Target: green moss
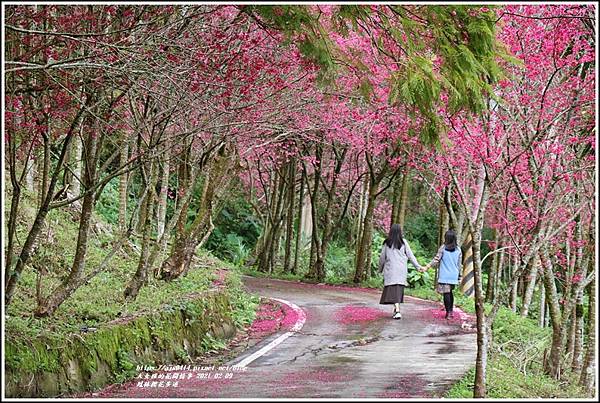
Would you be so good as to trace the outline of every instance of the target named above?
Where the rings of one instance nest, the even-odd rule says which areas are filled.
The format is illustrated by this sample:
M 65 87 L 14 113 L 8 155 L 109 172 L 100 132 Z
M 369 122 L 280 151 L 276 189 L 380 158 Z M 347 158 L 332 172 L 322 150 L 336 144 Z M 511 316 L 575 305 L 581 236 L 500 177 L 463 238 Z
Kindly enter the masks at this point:
M 33 373 L 41 371 L 56 372 L 60 367 L 60 361 L 58 351 L 52 344 L 52 342 L 43 339 L 39 339 L 30 343 L 28 342 L 19 343 L 9 342 L 5 342 L 5 356 L 7 368 L 17 368 L 26 373 Z
M 33 374 L 41 379 L 48 374 L 58 374 L 66 368 L 70 368 L 59 389 L 70 392 L 96 388 L 102 383 L 95 374 L 100 367 L 110 369 L 109 380 L 121 382 L 135 374 L 137 365 L 171 362 L 189 363 L 192 357 L 206 351 L 214 351 L 225 347 L 224 339 L 215 335 L 214 329 L 222 329 L 223 323 L 233 323 L 231 309 L 236 305 L 230 302 L 233 295 L 247 295 L 238 291 L 230 292 L 225 289 L 186 300 L 182 299 L 160 310 L 117 324 L 100 327 L 97 331 L 82 335 L 66 335 L 62 338 L 47 339 L 37 338 L 32 343 L 17 342 L 13 339 L 6 344 L 6 355 L 7 371 L 16 384 L 27 378 L 26 374 Z M 256 308 L 255 304 L 247 304 L 245 312 Z

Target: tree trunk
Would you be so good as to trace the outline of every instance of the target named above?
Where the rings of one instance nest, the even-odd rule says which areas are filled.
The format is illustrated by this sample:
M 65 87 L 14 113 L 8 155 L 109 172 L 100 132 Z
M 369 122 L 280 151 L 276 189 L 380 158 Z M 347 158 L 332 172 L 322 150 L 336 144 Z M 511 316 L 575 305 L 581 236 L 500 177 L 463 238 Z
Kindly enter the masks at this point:
M 449 230 L 450 226 L 450 218 L 444 202 L 442 200 L 439 207 L 439 225 L 438 230 L 437 245 L 442 245 L 445 240 L 445 233 Z
M 504 252 L 500 251 L 495 253 L 494 252 L 494 257 L 488 274 L 488 278 L 485 295 L 485 301 L 488 303 L 494 303 L 496 299 L 497 279 L 499 270 L 500 256 L 498 256 Z M 499 236 L 497 231 L 495 229 L 495 246 L 497 249 L 501 247 L 499 240 Z
M 190 173 L 192 168 L 190 160 L 191 158 L 191 144 L 185 143 L 181 155 L 181 160 L 179 164 L 177 177 L 178 183 L 178 189 L 176 201 L 176 208 L 180 208 L 180 204 L 184 203 L 181 211 L 185 212 L 179 217 L 177 224 L 177 234 L 183 234 L 188 220 L 187 213 L 190 200 L 191 199 L 183 200 L 180 195 L 180 189 L 186 189 L 190 186 L 194 186 L 190 182 Z
M 5 252 L 6 259 L 5 262 L 5 283 L 7 283 L 10 277 L 12 270 L 12 262 L 14 251 L 14 243 L 16 231 L 17 215 L 19 207 L 22 186 L 21 185 L 22 175 L 20 180 L 17 175 L 17 151 L 15 135 L 12 131 L 8 134 L 9 170 L 12 189 L 11 204 L 8 222 L 8 237 L 7 248 Z M 27 171 L 27 164 L 30 159 L 30 155 L 28 155 L 23 169 Z
M 297 230 L 295 242 L 295 246 L 294 263 L 291 272 L 295 275 L 298 271 L 298 263 L 300 251 L 300 246 L 302 235 L 302 230 L 303 204 L 304 200 L 305 180 L 305 174 L 304 169 L 301 176 L 300 185 L 300 189 L 298 199 L 298 209 L 297 224 L 296 226 Z
M 11 200 L 11 205 L 8 222 L 8 240 L 6 253 L 5 268 L 5 283 L 9 283 L 8 282 L 12 273 L 12 263 L 14 246 L 14 242 L 16 230 L 17 215 L 21 192 L 20 185 L 16 184 L 13 188 Z
M 570 319 L 568 323 L 567 337 L 564 355 L 564 357 L 572 361 L 575 347 L 576 329 L 576 314 L 575 309 L 576 305 L 574 305 L 571 311 Z
M 316 280 L 317 278 L 317 271 L 316 263 L 317 259 L 320 254 L 319 247 L 320 249 L 318 218 L 318 208 L 320 200 L 320 187 L 322 174 L 323 160 L 323 152 L 321 144 L 317 144 L 315 152 L 315 156 L 317 160 L 317 166 L 315 167 L 314 180 L 314 185 L 311 194 L 311 207 L 312 229 L 311 244 L 309 266 L 306 276 L 307 279 Z
M 584 312 L 583 297 L 584 295 L 583 290 L 577 295 L 577 302 L 575 306 L 575 312 L 574 316 L 575 320 L 575 327 L 574 331 L 575 335 L 574 340 L 574 345 L 573 358 L 571 366 L 573 372 L 578 373 L 581 371 L 583 356 L 583 346 L 584 318 Z
M 327 256 L 328 247 L 333 237 L 333 234 L 335 229 L 332 220 L 332 212 L 337 191 L 338 178 L 340 174 L 347 150 L 346 148 L 341 152 L 334 150 L 336 161 L 332 174 L 331 184 L 329 189 L 327 191 L 327 200 L 321 225 L 322 229 L 322 233 L 321 244 L 318 251 L 315 267 L 317 281 L 321 282 L 325 281 L 326 275 L 325 260 Z
M 581 369 L 583 357 L 584 308 L 584 298 L 585 288 L 581 287 L 576 290 L 573 317 L 574 330 L 573 351 L 573 357 L 571 365 L 573 372 L 578 373 Z M 582 244 L 576 247 L 575 254 L 575 267 L 583 277 L 587 276 L 589 261 L 583 262 L 584 249 Z M 583 227 L 583 222 L 580 217 L 577 217 L 576 240 L 581 242 L 584 238 Z
M 73 136 L 73 132 L 85 108 L 81 108 L 73 120 L 70 128 L 63 143 L 60 155 L 50 180 L 46 194 L 42 197 L 43 201 L 37 212 L 36 216 L 18 257 L 16 261 L 14 269 L 11 273 L 5 286 L 5 306 L 10 304 L 15 291 L 18 280 L 33 251 L 37 238 L 41 232 L 47 215 L 50 209 L 50 205 L 54 195 L 54 192 L 59 175 L 64 165 L 68 148 Z M 39 192 L 43 192 L 42 188 Z
M 579 385 L 583 386 L 589 395 L 593 396 L 595 391 L 594 386 L 595 381 L 594 376 L 596 364 L 596 290 L 595 279 L 589 286 L 588 299 L 588 318 L 587 316 L 588 325 L 587 344 L 585 357 L 582 364 L 581 373 L 579 381 Z
M 354 264 L 356 265 L 356 257 L 358 254 L 359 245 L 359 241 L 362 235 L 363 229 L 364 219 L 366 211 L 366 201 L 368 197 L 369 175 L 365 175 L 365 178 L 361 185 L 361 193 L 359 199 L 359 207 L 358 211 L 356 224 L 355 229 L 355 235 L 354 239 L 356 243 L 355 248 L 355 260 Z
M 477 211 L 476 219 L 472 234 L 473 246 L 473 265 L 475 296 L 475 306 L 477 326 L 477 353 L 475 369 L 475 380 L 473 392 L 474 398 L 485 398 L 487 393 L 486 382 L 487 362 L 491 332 L 491 322 L 494 317 L 490 314 L 489 323 L 485 312 L 482 275 L 481 256 L 480 246 L 484 220 L 483 219 L 489 196 L 488 187 L 484 181 L 482 186 L 481 195 Z
M 487 360 L 489 349 L 489 340 L 490 330 L 487 324 L 484 307 L 484 298 L 480 263 L 481 259 L 479 246 L 480 242 L 480 235 L 474 233 L 473 240 L 473 252 L 475 288 L 475 304 L 477 328 L 477 351 L 475 367 L 474 398 L 485 398 L 487 393 L 486 386 Z
M 85 265 L 85 257 L 87 249 L 89 233 L 89 229 L 91 222 L 91 216 L 94 205 L 94 195 L 90 193 L 86 195 L 83 199 L 75 257 L 67 280 L 63 282 L 46 298 L 42 298 L 39 302 L 34 312 L 35 317 L 44 317 L 52 315 L 55 311 L 78 287 Z
M 540 282 L 540 306 L 539 323 L 539 327 L 543 328 L 546 324 L 545 320 L 546 316 L 546 312 L 545 307 L 546 309 L 545 292 L 545 287 L 543 282 L 544 281 Z M 543 272 L 541 274 L 543 277 Z
M 393 193 L 392 202 L 392 210 L 390 226 L 393 224 L 398 222 L 400 202 L 402 190 L 402 177 L 396 177 L 394 181 Z
M 66 166 L 63 172 L 62 186 L 60 190 L 57 191 L 55 198 L 59 198 L 68 199 L 70 194 L 72 194 L 71 189 L 72 184 L 73 180 L 73 175 L 71 167 L 72 163 L 71 162 L 73 158 L 73 140 L 67 152 L 66 159 Z
M 156 200 L 155 194 L 157 162 L 151 160 L 142 174 L 142 178 L 147 178 L 145 185 L 144 195 L 143 210 L 147 213 L 142 217 L 144 221 L 140 226 L 142 238 L 141 251 L 136 272 L 127 285 L 124 291 L 124 298 L 134 300 L 137 296 L 141 288 L 147 283 L 149 268 L 150 243 L 151 237 L 153 212 Z
M 258 252 L 257 255 L 258 267 L 258 271 L 263 272 L 269 272 L 268 256 L 268 252 L 272 241 L 271 239 L 273 232 L 270 223 L 266 222 L 268 223 L 263 227 L 263 231 L 260 237 L 257 242 L 256 248 Z
M 127 218 L 128 180 L 130 175 L 127 173 L 120 176 L 119 181 L 119 214 L 118 218 L 119 224 L 119 228 L 123 231 L 127 226 Z M 124 134 L 120 152 L 119 157 L 119 165 L 124 167 L 128 160 L 129 143 L 127 134 Z
M 172 233 L 180 219 L 181 215 L 187 213 L 184 209 L 193 195 L 194 185 L 198 176 L 197 171 L 200 169 L 193 167 L 191 174 L 190 185 L 181 195 L 181 202 L 175 209 L 172 216 L 167 222 L 165 230 L 162 235 L 155 244 L 148 259 L 148 267 L 153 269 L 154 277 L 159 278 L 161 277 L 161 265 L 155 267 L 156 258 L 165 251 Z
M 545 369 L 547 373 L 556 379 L 559 379 L 561 371 L 560 367 L 562 351 L 562 329 L 563 322 L 561 315 L 556 286 L 554 279 L 554 275 L 549 257 L 545 248 L 540 255 L 541 262 L 544 270 L 544 280 L 546 295 L 546 299 L 548 303 L 551 323 L 552 325 L 552 339 L 549 358 Z
M 39 188 L 41 190 L 38 194 L 38 206 L 42 206 L 44 203 L 44 198 L 48 196 L 48 191 L 50 171 L 50 156 L 51 152 L 50 147 L 50 141 L 46 133 L 43 137 L 43 166 L 40 180 L 41 180 Z M 65 147 L 65 161 L 68 155 L 69 147 Z
M 164 154 L 163 167 L 160 185 L 160 192 L 158 198 L 157 225 L 157 238 L 159 238 L 163 235 L 165 228 L 167 205 L 167 198 L 169 189 L 170 167 L 170 141 L 166 140 L 164 146 Z
M 160 278 L 164 280 L 171 280 L 180 276 L 188 271 L 194 254 L 197 247 L 212 229 L 212 212 L 214 203 L 218 200 L 219 195 L 229 190 L 229 185 L 234 172 L 232 168 L 238 164 L 237 157 L 232 155 L 234 151 L 229 149 L 230 145 L 223 145 L 210 165 L 206 176 L 199 208 L 195 219 L 188 229 L 178 234 L 171 250 L 170 256 L 162 263 L 160 271 Z
M 85 266 L 85 258 L 87 251 L 92 212 L 93 212 L 96 200 L 94 192 L 88 192 L 83 198 L 79 227 L 77 243 L 73 263 L 68 276 L 65 281 L 61 282 L 47 298 L 41 298 L 34 312 L 35 317 L 44 317 L 52 315 L 59 306 L 79 287 Z M 98 134 L 90 131 L 87 135 L 86 141 L 85 170 L 83 176 L 83 182 L 86 191 L 93 186 L 96 180 L 96 167 L 99 153 L 98 146 Z
M 74 176 L 72 179 L 72 183 L 70 189 L 73 196 L 79 195 L 81 191 L 81 183 L 83 176 L 83 140 L 80 135 L 73 140 L 75 164 Z
M 31 157 L 27 159 L 25 169 L 26 169 L 25 180 L 25 186 L 28 192 L 32 195 L 35 191 L 34 185 L 36 172 L 35 165 L 35 160 L 33 154 Z
M 396 224 L 399 224 L 401 228 L 404 228 L 406 211 L 407 209 L 408 198 L 409 186 L 409 170 L 407 166 L 404 171 L 402 178 L 401 194 L 400 195 L 397 220 Z
M 529 312 L 529 307 L 533 298 L 536 282 L 537 284 L 537 276 L 540 269 L 539 266 L 539 259 L 535 258 L 530 261 L 530 269 L 527 276 L 527 284 L 524 296 L 520 314 L 523 317 L 527 317 Z
M 271 241 L 267 250 L 267 264 L 269 274 L 273 272 L 275 263 L 279 254 L 279 249 L 283 219 L 283 212 L 284 206 L 283 202 L 286 197 L 286 183 L 283 172 L 280 173 L 279 185 L 276 190 L 275 200 L 276 198 L 275 208 L 272 215 L 273 223 Z
M 367 207 L 365 213 L 364 221 L 362 226 L 363 230 L 359 240 L 359 244 L 356 259 L 355 274 L 353 279 L 354 283 L 359 283 L 366 280 L 368 267 L 367 268 L 368 258 L 367 256 L 371 251 L 373 221 L 373 214 L 375 206 L 375 200 L 378 189 L 378 183 L 370 183 L 368 191 Z
M 513 312 L 517 312 L 518 289 L 518 287 L 514 287 L 511 289 L 510 302 L 510 308 Z M 518 256 L 514 255 L 509 266 L 510 274 L 507 278 L 513 278 L 518 271 Z M 520 281 L 517 278 L 516 281 Z
M 135 229 L 136 233 L 143 235 L 144 230 L 148 217 L 149 207 L 149 203 L 142 203 L 138 213 L 137 225 Z M 136 144 L 137 149 L 136 150 L 137 154 L 140 155 L 144 152 L 143 149 L 144 144 L 143 137 L 142 133 L 138 133 Z M 142 175 L 142 181 L 145 182 L 149 180 L 149 174 L 151 169 L 153 172 L 153 168 L 149 168 L 148 163 L 144 172 L 144 167 L 140 168 Z M 143 194 L 148 194 L 145 188 L 139 188 L 139 193 L 138 197 L 141 198 Z M 146 182 L 146 186 L 150 186 L 150 184 Z M 146 176 L 144 179 L 144 174 Z
M 137 296 L 140 289 L 147 283 L 149 269 L 150 241 L 151 241 L 150 234 L 151 228 L 149 215 L 146 217 L 146 223 L 142 228 L 142 239 L 141 252 L 136 272 L 124 290 L 124 295 L 126 299 L 134 300 Z M 147 196 L 148 211 L 153 211 L 153 206 L 152 197 Z
M 503 251 L 499 253 L 499 259 L 497 269 L 495 275 L 494 286 L 495 284 L 494 291 L 494 304 L 496 300 L 498 293 L 498 289 L 501 283 L 501 278 L 503 271 L 504 273 L 503 267 L 504 269 L 507 254 Z
M 261 237 L 262 242 L 259 244 L 258 263 L 258 270 L 262 272 L 272 273 L 274 244 L 276 243 L 277 229 L 279 216 L 278 213 L 280 206 L 280 202 L 282 190 L 284 187 L 284 179 L 277 171 L 272 177 L 272 183 L 269 190 L 272 196 L 269 198 L 268 213 L 266 223 L 263 229 L 263 233 Z
M 288 165 L 288 175 L 287 204 L 288 206 L 286 216 L 286 225 L 285 248 L 283 271 L 286 273 L 290 272 L 291 267 L 292 243 L 293 238 L 294 216 L 295 185 L 295 178 L 296 162 L 292 160 Z

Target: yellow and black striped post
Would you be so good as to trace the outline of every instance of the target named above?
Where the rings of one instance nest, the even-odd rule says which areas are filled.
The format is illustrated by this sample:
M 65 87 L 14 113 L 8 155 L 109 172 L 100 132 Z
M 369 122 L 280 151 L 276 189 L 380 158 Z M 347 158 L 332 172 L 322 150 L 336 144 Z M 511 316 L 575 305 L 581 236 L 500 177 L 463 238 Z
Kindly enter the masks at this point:
M 474 296 L 474 280 L 473 261 L 472 242 L 472 238 L 470 232 L 468 232 L 467 235 L 463 250 L 463 262 L 461 286 L 461 290 L 465 296 L 472 297 Z

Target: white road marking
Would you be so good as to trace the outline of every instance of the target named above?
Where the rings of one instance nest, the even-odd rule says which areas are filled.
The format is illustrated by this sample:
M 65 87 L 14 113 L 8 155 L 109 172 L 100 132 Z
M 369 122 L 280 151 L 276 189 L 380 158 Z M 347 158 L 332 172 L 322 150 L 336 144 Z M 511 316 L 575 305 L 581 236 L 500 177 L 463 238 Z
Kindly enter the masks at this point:
M 292 328 L 287 332 L 283 334 L 268 344 L 244 359 L 237 364 L 233 365 L 233 367 L 245 367 L 258 358 L 262 356 L 280 344 L 286 339 L 295 333 L 301 330 L 306 320 L 306 316 L 303 310 L 296 305 L 286 300 L 275 298 L 269 298 L 279 302 L 288 306 L 298 315 L 298 319 Z

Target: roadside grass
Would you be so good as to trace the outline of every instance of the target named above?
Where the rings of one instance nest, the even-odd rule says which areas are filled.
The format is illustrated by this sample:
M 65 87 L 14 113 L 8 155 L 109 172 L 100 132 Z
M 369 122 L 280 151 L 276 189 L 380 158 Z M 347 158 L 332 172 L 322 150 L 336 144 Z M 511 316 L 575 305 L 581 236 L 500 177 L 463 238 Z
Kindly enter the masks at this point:
M 7 337 L 19 340 L 41 336 L 52 338 L 62 338 L 66 334 L 77 332 L 84 327 L 96 327 L 115 319 L 136 313 L 154 310 L 177 303 L 188 295 L 204 291 L 212 287 L 212 283 L 217 277 L 215 273 L 216 269 L 231 267 L 204 250 L 198 250 L 192 267 L 186 276 L 167 282 L 156 279 L 150 274 L 147 283 L 134 301 L 127 301 L 123 295 L 124 288 L 137 269 L 139 254 L 139 247 L 134 239 L 115 254 L 106 268 L 77 290 L 49 318 L 35 318 L 32 313 L 37 304 L 38 275 L 41 279 L 39 291 L 42 296 L 48 295 L 68 273 L 73 258 L 78 229 L 77 215 L 64 209 L 56 209 L 49 212 L 46 226 L 29 265 L 23 271 L 12 303 L 6 307 L 4 323 Z M 97 267 L 112 248 L 111 242 L 115 237 L 116 228 L 103 215 L 95 213 L 86 258 L 84 275 Z M 252 314 L 251 297 L 242 292 L 238 274 L 234 271 L 230 271 L 227 284 L 235 301 L 239 299 L 240 318 L 235 319 L 238 324 L 247 323 Z M 28 195 L 22 199 L 24 215 L 19 217 L 17 229 L 17 238 L 22 241 L 26 236 L 26 223 L 32 221 L 34 200 Z
M 510 398 L 514 399 L 535 398 L 573 398 L 585 396 L 574 380 L 568 379 L 562 382 L 558 382 L 543 374 L 536 372 L 523 373 L 517 369 L 512 361 L 506 357 L 493 354 L 488 362 L 486 378 L 487 385 L 487 398 Z M 473 388 L 475 371 L 472 367 L 461 380 L 454 384 L 444 397 L 457 399 L 464 398 L 473 398 Z
M 241 274 L 261 278 L 270 278 L 283 280 L 294 281 L 300 281 L 304 280 L 304 273 L 296 273 L 296 274 L 281 272 L 283 271 L 275 271 L 270 273 L 264 272 L 258 270 L 254 267 L 242 266 L 236 266 L 235 270 Z
M 544 350 L 549 347 L 551 339 L 551 328 L 540 328 L 536 321 L 522 316 L 505 307 L 501 307 L 492 327 L 492 342 L 489 352 L 486 376 L 487 398 L 567 398 L 586 397 L 585 393 L 577 384 L 572 375 L 567 374 L 564 380 L 556 381 L 544 373 L 542 366 Z M 474 366 L 456 383 L 446 393 L 445 398 L 473 398 L 473 390 L 475 371 Z M 463 311 L 475 314 L 474 300 L 455 290 L 455 306 L 460 307 Z M 441 296 L 430 288 L 407 289 L 407 294 L 425 299 L 441 301 Z M 485 304 L 486 309 L 490 309 L 491 305 Z

